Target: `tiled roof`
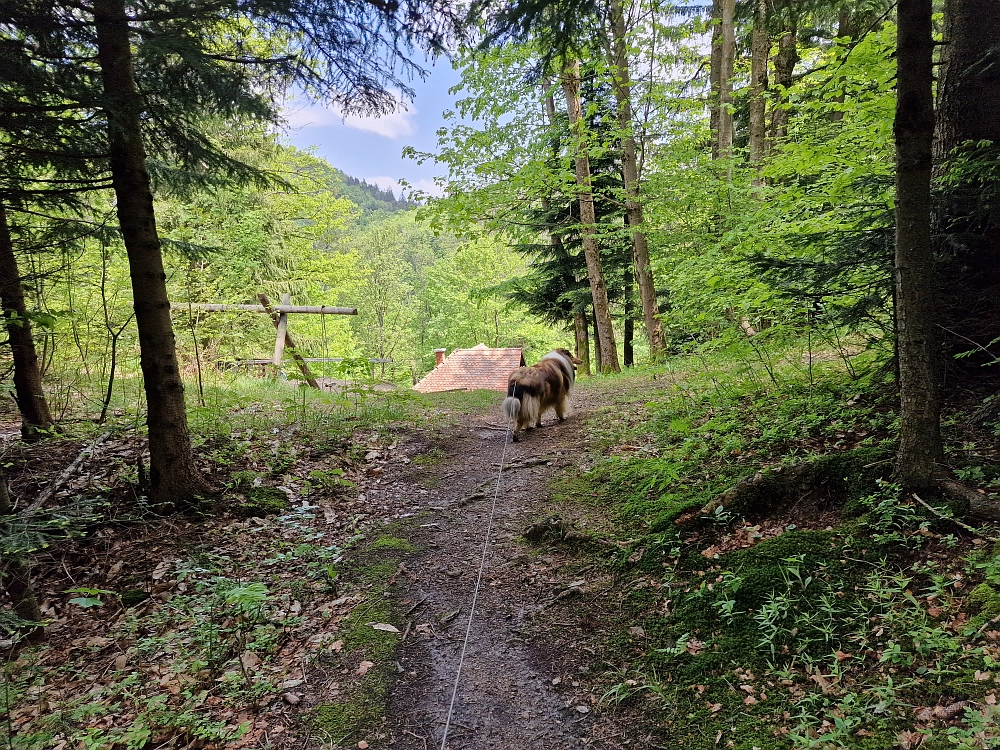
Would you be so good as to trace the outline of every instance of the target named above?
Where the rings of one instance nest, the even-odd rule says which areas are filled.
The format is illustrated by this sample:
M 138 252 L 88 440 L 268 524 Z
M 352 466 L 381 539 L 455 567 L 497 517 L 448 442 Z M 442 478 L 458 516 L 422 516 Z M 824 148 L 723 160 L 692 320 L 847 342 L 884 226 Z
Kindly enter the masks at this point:
M 490 349 L 482 343 L 471 349 L 457 349 L 424 378 L 413 387 L 416 391 L 426 393 L 455 390 L 467 390 L 484 389 L 506 392 L 510 372 L 526 363 L 521 348 Z

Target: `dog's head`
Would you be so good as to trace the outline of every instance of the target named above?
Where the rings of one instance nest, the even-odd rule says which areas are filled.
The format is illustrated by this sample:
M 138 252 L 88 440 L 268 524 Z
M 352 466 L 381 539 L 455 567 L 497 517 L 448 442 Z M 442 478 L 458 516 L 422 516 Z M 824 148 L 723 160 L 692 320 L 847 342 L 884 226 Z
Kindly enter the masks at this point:
M 555 350 L 555 351 L 569 361 L 573 366 L 575 370 L 579 365 L 583 364 L 582 360 L 578 359 L 570 352 L 564 348 L 559 348 Z

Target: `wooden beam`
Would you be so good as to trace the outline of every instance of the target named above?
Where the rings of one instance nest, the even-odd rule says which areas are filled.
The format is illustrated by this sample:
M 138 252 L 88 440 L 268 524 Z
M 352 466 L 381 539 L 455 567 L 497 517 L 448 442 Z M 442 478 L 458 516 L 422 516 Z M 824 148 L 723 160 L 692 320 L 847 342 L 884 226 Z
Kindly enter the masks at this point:
M 262 365 L 274 364 L 272 359 L 237 359 L 233 360 L 228 360 L 235 364 Z M 310 358 L 302 357 L 303 361 L 308 363 L 323 362 L 343 362 L 345 358 Z M 389 358 L 373 358 L 366 360 L 370 363 L 376 364 L 389 363 L 394 363 L 394 360 Z
M 266 307 L 261 305 L 243 304 L 219 304 L 197 303 L 171 303 L 171 310 L 186 310 L 192 308 L 211 312 L 234 311 L 241 311 L 274 314 L 298 313 L 332 315 L 357 315 L 357 308 L 322 306 L 308 306 L 284 304 Z
M 287 317 L 283 340 L 283 346 L 289 348 L 292 357 L 295 361 L 307 382 L 312 388 L 321 389 L 317 381 L 316 381 L 303 358 L 295 350 L 295 345 L 287 331 Z M 259 293 L 258 298 L 265 309 L 270 315 L 274 325 L 280 332 L 279 323 L 281 315 L 271 306 L 270 301 L 267 296 Z
M 276 328 L 276 339 L 273 359 L 273 363 L 277 368 L 281 365 L 283 353 L 288 326 L 288 313 L 280 312 L 278 316 L 278 320 Z M 290 293 L 285 293 L 282 297 L 282 306 L 286 306 L 290 304 Z

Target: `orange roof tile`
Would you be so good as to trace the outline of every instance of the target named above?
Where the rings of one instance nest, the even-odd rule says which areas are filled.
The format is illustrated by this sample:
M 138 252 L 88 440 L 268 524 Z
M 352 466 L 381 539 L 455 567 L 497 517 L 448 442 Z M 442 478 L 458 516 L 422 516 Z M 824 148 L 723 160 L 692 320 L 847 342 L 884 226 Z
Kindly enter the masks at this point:
M 510 373 L 516 368 L 525 364 L 523 353 L 520 348 L 508 348 L 492 349 L 480 344 L 471 349 L 457 349 L 424 378 L 413 387 L 416 391 L 426 393 L 455 390 L 467 390 L 484 389 L 506 392 Z

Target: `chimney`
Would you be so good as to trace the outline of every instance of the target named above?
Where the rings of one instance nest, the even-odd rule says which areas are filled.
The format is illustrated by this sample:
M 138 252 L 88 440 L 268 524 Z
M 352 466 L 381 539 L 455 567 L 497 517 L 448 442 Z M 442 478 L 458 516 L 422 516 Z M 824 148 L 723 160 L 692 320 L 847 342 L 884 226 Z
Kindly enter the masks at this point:
M 445 358 L 446 348 L 441 348 L 433 350 L 435 354 L 436 360 L 436 366 L 440 366 L 444 362 Z

